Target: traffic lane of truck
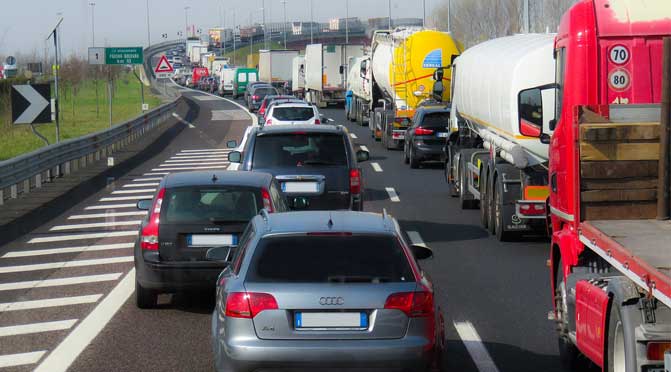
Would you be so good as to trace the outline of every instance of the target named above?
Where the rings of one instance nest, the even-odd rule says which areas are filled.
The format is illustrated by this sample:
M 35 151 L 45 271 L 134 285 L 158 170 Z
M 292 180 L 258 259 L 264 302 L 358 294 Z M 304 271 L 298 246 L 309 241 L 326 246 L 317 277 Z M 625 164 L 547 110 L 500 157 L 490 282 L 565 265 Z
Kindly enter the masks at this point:
M 365 210 L 380 211 L 383 204 L 397 218 L 405 231 L 417 231 L 422 238 L 434 251 L 434 259 L 423 263 L 439 289 L 441 302 L 446 318 L 446 329 L 451 348 L 448 352 L 448 365 L 451 370 L 464 370 L 462 341 L 457 329 L 470 322 L 478 333 L 491 357 L 500 371 L 561 371 L 553 322 L 547 320 L 547 313 L 552 307 L 551 299 L 548 295 L 549 273 L 545 265 L 548 249 L 548 241 L 530 239 L 522 242 L 500 243 L 481 227 L 478 210 L 461 210 L 456 199 L 449 196 L 445 188 L 442 167 L 438 164 L 427 164 L 421 169 L 410 169 L 402 160 L 403 151 L 385 151 L 379 142 L 373 141 L 367 128 L 345 121 L 344 109 L 327 109 L 322 112 L 339 123 L 345 123 L 356 138 L 355 143 L 362 144 L 371 151 L 371 161 L 362 164 L 368 196 Z M 388 188 L 392 188 L 399 201 L 392 203 Z M 388 201 L 381 205 L 376 199 Z

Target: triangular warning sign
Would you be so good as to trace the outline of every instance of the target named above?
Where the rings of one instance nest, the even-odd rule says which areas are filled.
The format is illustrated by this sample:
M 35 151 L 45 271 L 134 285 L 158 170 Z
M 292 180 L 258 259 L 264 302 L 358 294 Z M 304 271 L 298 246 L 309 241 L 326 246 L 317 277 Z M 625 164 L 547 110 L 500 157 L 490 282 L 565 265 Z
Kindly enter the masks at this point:
M 155 69 L 155 73 L 171 73 L 175 71 L 165 55 L 163 55 L 160 60 Z

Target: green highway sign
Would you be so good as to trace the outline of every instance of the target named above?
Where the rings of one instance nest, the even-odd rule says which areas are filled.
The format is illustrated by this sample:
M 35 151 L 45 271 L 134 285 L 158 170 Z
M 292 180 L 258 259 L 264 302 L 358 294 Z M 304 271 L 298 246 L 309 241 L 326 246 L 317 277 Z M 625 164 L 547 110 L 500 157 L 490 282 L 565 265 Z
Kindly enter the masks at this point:
M 132 47 L 120 48 L 114 47 L 112 48 L 105 48 L 105 64 L 110 65 L 142 64 L 143 64 L 143 47 Z

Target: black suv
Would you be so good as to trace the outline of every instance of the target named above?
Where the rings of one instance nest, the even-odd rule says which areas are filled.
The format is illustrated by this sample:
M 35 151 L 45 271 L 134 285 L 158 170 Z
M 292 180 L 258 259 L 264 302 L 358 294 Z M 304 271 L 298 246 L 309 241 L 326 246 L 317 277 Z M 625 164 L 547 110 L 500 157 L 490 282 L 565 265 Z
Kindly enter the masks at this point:
M 342 126 L 326 125 L 283 125 L 271 127 L 252 127 L 242 152 L 234 151 L 227 156 L 232 163 L 240 163 L 240 170 L 267 172 L 273 174 L 287 197 L 290 207 L 297 209 L 328 210 L 363 210 L 363 174 L 357 163 L 368 160 L 369 152 L 361 150 L 354 152 L 348 130 Z M 234 147 L 235 143 L 229 143 L 229 147 Z
M 450 108 L 445 106 L 421 106 L 416 111 L 412 121 L 412 126 L 408 128 L 405 135 L 404 152 L 404 160 L 407 165 L 409 163 L 411 168 L 418 168 L 422 161 L 435 160 L 440 160 L 443 153 L 443 147 L 450 132 L 449 124 L 450 114 Z

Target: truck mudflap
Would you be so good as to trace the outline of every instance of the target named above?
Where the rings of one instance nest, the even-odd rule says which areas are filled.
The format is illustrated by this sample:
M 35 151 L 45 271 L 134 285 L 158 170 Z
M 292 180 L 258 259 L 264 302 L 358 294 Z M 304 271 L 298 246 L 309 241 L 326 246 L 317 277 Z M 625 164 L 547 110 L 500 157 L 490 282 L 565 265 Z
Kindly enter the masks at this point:
M 606 321 L 609 308 L 608 307 L 610 299 L 605 289 L 605 285 L 598 285 L 598 281 L 590 281 L 582 280 L 577 282 L 576 287 L 576 334 L 577 346 L 583 353 L 587 357 L 600 367 L 604 367 L 604 350 L 606 330 L 607 328 Z

